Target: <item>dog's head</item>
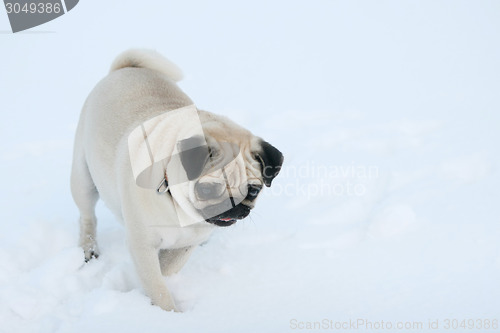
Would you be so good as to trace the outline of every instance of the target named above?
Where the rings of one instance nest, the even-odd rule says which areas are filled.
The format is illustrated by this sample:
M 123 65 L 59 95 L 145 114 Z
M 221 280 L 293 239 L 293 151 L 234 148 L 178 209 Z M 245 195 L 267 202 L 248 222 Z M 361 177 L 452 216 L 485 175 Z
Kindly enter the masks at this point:
M 188 180 L 183 194 L 189 203 L 205 221 L 218 226 L 228 226 L 248 216 L 264 186 L 269 187 L 280 171 L 283 160 L 283 154 L 275 147 L 224 117 L 205 112 L 200 112 L 200 119 L 203 127 L 204 137 L 195 136 L 179 141 L 180 160 Z

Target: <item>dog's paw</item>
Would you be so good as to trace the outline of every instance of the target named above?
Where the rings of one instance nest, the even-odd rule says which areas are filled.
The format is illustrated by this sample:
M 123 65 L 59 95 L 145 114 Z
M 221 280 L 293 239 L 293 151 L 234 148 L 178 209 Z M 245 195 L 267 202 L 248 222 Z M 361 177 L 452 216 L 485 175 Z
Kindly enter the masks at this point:
M 85 262 L 89 261 L 93 258 L 98 258 L 99 256 L 99 250 L 97 244 L 97 242 L 91 237 L 81 237 L 80 240 L 79 244 L 81 248 L 82 248 L 84 252 Z
M 89 262 L 90 260 L 94 258 L 97 259 L 99 257 L 99 253 L 97 251 L 93 250 L 88 250 L 90 251 L 84 251 L 85 257 L 85 262 Z
M 182 313 L 183 311 L 178 309 L 175 305 L 169 304 L 163 304 L 161 305 L 157 304 L 153 301 L 152 300 L 150 304 L 153 306 L 157 306 L 161 308 L 163 310 L 169 312 Z
M 163 292 L 159 292 L 154 295 L 151 299 L 151 303 L 153 306 L 157 306 L 164 310 L 164 311 L 173 312 L 181 312 L 176 306 L 170 294 L 166 288 Z
M 83 248 L 84 254 L 85 262 L 87 262 L 94 258 L 96 259 L 99 257 L 99 253 L 100 254 L 96 244 L 94 243 L 90 244 L 88 243 L 86 244 L 81 244 L 82 250 Z

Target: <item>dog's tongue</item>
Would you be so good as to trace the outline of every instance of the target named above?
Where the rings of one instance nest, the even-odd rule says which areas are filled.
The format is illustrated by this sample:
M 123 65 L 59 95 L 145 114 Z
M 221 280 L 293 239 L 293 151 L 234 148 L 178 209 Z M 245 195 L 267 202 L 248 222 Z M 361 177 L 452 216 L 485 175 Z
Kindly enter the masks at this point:
M 230 218 L 222 218 L 219 220 L 224 221 L 230 221 L 234 219 Z

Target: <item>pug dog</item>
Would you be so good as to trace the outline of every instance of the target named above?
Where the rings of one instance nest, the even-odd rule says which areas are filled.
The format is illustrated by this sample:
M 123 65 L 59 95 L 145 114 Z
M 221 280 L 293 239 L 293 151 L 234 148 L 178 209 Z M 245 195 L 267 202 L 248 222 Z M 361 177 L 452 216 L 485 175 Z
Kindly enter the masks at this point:
M 163 277 L 178 272 L 198 245 L 206 241 L 215 228 L 228 226 L 248 216 L 264 186 L 269 187 L 281 168 L 284 156 L 278 149 L 225 117 L 198 109 L 191 100 L 176 84 L 182 77 L 182 73 L 175 65 L 155 51 L 132 49 L 120 54 L 112 64 L 110 73 L 97 84 L 84 103 L 76 133 L 71 178 L 71 193 L 80 213 L 80 245 L 83 249 L 86 261 L 99 256 L 96 233 L 95 205 L 100 197 L 125 226 L 127 243 L 144 290 L 154 304 L 165 310 L 177 310 Z

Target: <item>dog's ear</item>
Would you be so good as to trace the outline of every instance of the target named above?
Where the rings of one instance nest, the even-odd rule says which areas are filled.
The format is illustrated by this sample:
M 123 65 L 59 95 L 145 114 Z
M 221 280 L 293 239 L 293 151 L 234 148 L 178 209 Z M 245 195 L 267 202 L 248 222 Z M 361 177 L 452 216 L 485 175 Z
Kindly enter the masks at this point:
M 277 176 L 281 168 L 284 158 L 281 152 L 276 148 L 267 142 L 262 140 L 260 143 L 261 147 L 261 151 L 257 152 L 255 155 L 257 160 L 261 166 L 262 175 L 264 184 L 268 187 L 270 187 L 273 179 Z
M 193 136 L 193 137 L 186 139 L 180 141 L 178 146 L 180 153 L 180 157 L 182 165 L 186 172 L 188 179 L 191 180 L 198 178 L 201 174 L 209 158 L 210 154 L 209 149 L 203 137 L 199 136 Z

